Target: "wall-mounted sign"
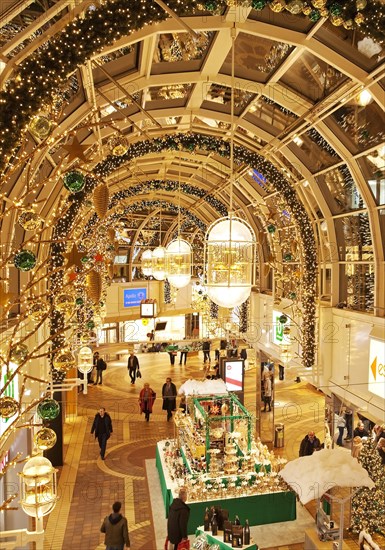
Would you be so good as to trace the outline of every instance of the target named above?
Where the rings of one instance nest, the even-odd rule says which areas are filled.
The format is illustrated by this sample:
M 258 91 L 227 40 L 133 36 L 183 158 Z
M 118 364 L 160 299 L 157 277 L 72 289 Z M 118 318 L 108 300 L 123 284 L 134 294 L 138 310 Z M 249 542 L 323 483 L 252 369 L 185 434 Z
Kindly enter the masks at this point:
M 385 344 L 384 340 L 374 339 L 376 338 L 370 338 L 369 361 L 368 390 L 372 393 L 384 399 L 385 399 Z
M 123 307 L 127 308 L 130 307 L 139 307 L 142 300 L 147 300 L 147 288 L 130 288 L 128 289 L 123 289 Z
M 286 345 L 290 343 L 290 341 L 284 333 L 284 329 L 285 327 L 289 328 L 290 324 L 290 320 L 287 315 L 282 312 L 277 310 L 273 310 L 273 318 L 272 335 L 272 339 L 273 343 L 279 345 L 286 344 Z M 282 323 L 281 320 L 282 318 L 286 318 L 285 323 Z

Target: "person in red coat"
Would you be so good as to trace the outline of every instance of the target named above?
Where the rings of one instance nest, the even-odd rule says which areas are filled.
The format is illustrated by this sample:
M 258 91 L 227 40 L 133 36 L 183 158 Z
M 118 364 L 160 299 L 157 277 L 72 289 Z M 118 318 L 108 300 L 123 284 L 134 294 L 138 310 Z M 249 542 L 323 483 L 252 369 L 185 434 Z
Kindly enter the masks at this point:
M 148 423 L 152 411 L 154 402 L 156 397 L 156 393 L 151 389 L 149 383 L 145 383 L 142 390 L 140 391 L 139 398 L 139 404 L 141 413 L 145 413 L 145 419 Z

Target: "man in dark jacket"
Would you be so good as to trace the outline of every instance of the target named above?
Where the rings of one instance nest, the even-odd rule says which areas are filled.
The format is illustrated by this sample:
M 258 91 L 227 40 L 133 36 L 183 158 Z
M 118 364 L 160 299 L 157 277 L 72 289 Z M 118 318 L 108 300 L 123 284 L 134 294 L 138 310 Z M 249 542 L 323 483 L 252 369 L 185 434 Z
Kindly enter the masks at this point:
M 169 509 L 167 529 L 167 534 L 169 542 L 174 545 L 174 550 L 177 550 L 178 545 L 182 540 L 186 540 L 188 538 L 187 529 L 190 511 L 190 507 L 186 504 L 187 496 L 187 490 L 183 486 L 179 491 L 178 498 L 174 499 Z
M 131 385 L 135 384 L 136 375 L 139 368 L 139 363 L 138 359 L 134 353 L 134 351 L 131 351 L 128 360 L 127 369 L 128 367 L 129 374 L 131 381 Z
M 210 350 L 211 348 L 211 342 L 208 340 L 204 340 L 202 346 L 202 350 L 204 355 L 203 360 L 204 363 L 209 362 L 211 362 Z
M 176 401 L 177 391 L 176 387 L 174 383 L 172 383 L 171 378 L 167 377 L 165 385 L 164 383 L 162 389 L 162 395 L 163 401 L 162 410 L 167 410 L 167 422 L 172 418 L 172 411 L 176 411 Z
M 299 455 L 300 457 L 312 455 L 315 450 L 320 449 L 321 446 L 320 441 L 315 435 L 314 431 L 310 431 L 305 437 L 302 441 L 300 446 Z
M 111 418 L 107 412 L 106 414 L 105 408 L 100 408 L 98 413 L 95 416 L 91 430 L 91 434 L 95 433 L 95 438 L 97 438 L 99 443 L 101 460 L 104 460 L 106 449 L 107 441 L 113 431 Z
M 126 548 L 130 548 L 130 543 L 127 520 L 120 512 L 121 506 L 121 502 L 115 502 L 112 507 L 113 513 L 106 517 L 103 522 L 100 531 L 105 534 L 105 540 L 106 550 L 123 550 L 125 544 Z

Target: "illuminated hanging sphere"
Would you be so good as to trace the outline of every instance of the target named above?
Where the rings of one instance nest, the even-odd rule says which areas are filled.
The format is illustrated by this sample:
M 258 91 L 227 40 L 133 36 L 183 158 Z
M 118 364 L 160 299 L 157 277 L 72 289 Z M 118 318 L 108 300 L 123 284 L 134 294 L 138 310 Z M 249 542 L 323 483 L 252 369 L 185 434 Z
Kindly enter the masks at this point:
M 213 302 L 222 307 L 231 308 L 240 305 L 246 301 L 250 295 L 254 278 L 255 264 L 255 234 L 247 222 L 232 215 L 215 221 L 206 232 L 205 243 L 206 287 L 208 296 Z
M 76 170 L 68 172 L 63 176 L 63 180 L 64 186 L 69 192 L 73 193 L 77 193 L 83 190 L 85 186 L 85 176 L 80 172 Z
M 5 397 L 0 397 L 0 417 L 5 418 L 3 419 L 8 419 L 12 417 L 19 412 L 19 404 L 14 398 L 7 396 L 3 396 Z
M 75 300 L 72 294 L 59 294 L 55 299 L 55 307 L 59 312 L 64 313 L 70 313 L 73 311 L 75 304 Z
M 37 261 L 35 254 L 32 252 L 27 250 L 23 250 L 15 255 L 14 259 L 14 263 L 15 267 L 21 271 L 29 271 L 33 269 L 36 265 Z
M 153 250 L 152 255 L 152 275 L 155 279 L 160 280 L 164 280 L 166 277 L 166 270 L 165 259 L 166 249 L 163 247 L 158 247 Z
M 24 362 L 27 357 L 29 353 L 29 351 L 28 347 L 24 344 L 17 344 L 11 348 L 10 353 L 10 361 L 18 365 Z
M 37 432 L 34 437 L 34 442 L 36 446 L 39 450 L 44 451 L 52 448 L 56 444 L 57 438 L 56 434 L 53 429 L 47 428 L 43 428 Z
M 43 140 L 48 136 L 51 130 L 51 123 L 49 119 L 44 116 L 38 115 L 33 117 L 29 125 L 29 131 L 36 137 Z
M 54 356 L 53 361 L 53 365 L 55 369 L 66 372 L 67 371 L 74 367 L 76 362 L 74 357 L 70 350 L 66 349 L 63 349 Z
M 129 145 L 127 138 L 123 136 L 117 135 L 119 136 L 114 136 L 110 138 L 108 142 L 108 146 L 113 156 L 122 156 L 128 151 Z
M 37 408 L 37 412 L 39 416 L 42 420 L 53 420 L 59 416 L 60 410 L 60 405 L 56 400 L 47 398 L 39 403 Z
M 18 218 L 18 222 L 21 227 L 27 231 L 32 231 L 38 229 L 42 223 L 42 219 L 31 209 L 26 209 L 21 212 Z
M 55 506 L 57 499 L 54 480 L 55 469 L 47 458 L 40 456 L 35 456 L 27 461 L 24 467 L 21 475 L 22 483 L 22 497 L 20 501 L 21 506 L 24 512 L 31 517 L 40 518 L 50 513 Z
M 189 243 L 181 238 L 177 238 L 166 247 L 166 262 L 167 278 L 170 284 L 177 288 L 182 288 L 188 285 L 191 279 L 191 247 Z
M 27 314 L 30 319 L 36 323 L 39 323 L 48 313 L 50 309 L 49 303 L 44 300 L 36 300 L 28 305 Z
M 291 13 L 295 15 L 301 13 L 304 6 L 304 4 L 303 0 L 290 0 L 286 6 L 286 9 Z
M 145 276 L 151 276 L 152 274 L 152 252 L 149 248 L 142 253 L 141 263 L 141 267 L 142 271 Z

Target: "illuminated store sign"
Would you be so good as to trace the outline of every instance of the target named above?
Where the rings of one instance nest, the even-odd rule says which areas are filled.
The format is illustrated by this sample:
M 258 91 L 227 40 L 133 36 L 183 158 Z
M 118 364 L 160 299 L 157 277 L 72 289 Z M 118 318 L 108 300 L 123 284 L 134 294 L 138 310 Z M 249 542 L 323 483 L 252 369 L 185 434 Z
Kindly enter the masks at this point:
M 368 390 L 372 393 L 384 399 L 385 399 L 385 342 L 374 338 L 370 338 L 369 363 Z

